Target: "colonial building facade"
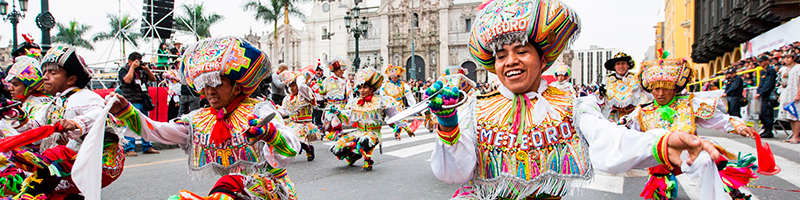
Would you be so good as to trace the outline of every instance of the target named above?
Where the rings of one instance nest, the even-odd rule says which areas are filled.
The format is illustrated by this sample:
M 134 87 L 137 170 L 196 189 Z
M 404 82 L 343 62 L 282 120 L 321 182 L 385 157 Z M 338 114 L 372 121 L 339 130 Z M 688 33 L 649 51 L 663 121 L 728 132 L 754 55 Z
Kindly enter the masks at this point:
M 455 3 L 451 0 L 381 0 L 380 5 L 368 6 L 363 3 L 358 4 L 361 9 L 360 16 L 368 18 L 368 31 L 359 40 L 359 55 L 362 67 L 371 66 L 382 70 L 391 65 L 403 66 L 407 69 L 406 78 L 422 80 L 439 76 L 445 66 L 463 66 L 469 70 L 471 78 L 483 82 L 495 79 L 494 75 L 488 74 L 482 67 L 478 67 L 469 52 L 467 45 L 469 38 L 469 32 L 474 20 L 480 1 L 464 3 Z M 292 67 L 300 67 L 316 63 L 318 59 L 325 61 L 338 57 L 345 59 L 350 65 L 355 56 L 355 38 L 346 30 L 344 18 L 347 12 L 356 5 L 352 0 L 334 0 L 330 1 L 314 1 L 312 9 L 305 22 L 305 29 L 297 29 L 283 26 L 279 27 L 277 45 L 272 32 L 260 38 L 259 42 L 262 49 L 275 52 L 270 54 L 273 63 L 285 62 Z M 285 38 L 290 40 L 288 48 L 284 48 Z M 355 72 L 354 66 L 350 66 L 349 74 Z M 359 21 L 353 20 L 354 25 Z M 290 30 L 287 35 L 286 30 Z

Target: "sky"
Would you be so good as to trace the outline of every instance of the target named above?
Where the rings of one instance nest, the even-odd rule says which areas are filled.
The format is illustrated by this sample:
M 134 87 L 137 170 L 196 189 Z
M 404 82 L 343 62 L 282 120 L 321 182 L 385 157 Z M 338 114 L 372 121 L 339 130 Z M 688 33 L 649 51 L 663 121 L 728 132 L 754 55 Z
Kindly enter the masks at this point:
M 582 30 L 579 37 L 573 45 L 572 49 L 588 49 L 591 44 L 606 48 L 616 48 L 631 55 L 638 61 L 643 58 L 648 46 L 654 45 L 655 35 L 654 27 L 658 21 L 663 21 L 663 13 L 664 1 L 652 0 L 561 0 L 566 4 L 575 9 L 581 18 Z M 57 22 L 66 23 L 73 19 L 92 26 L 85 38 L 89 39 L 97 33 L 110 30 L 108 23 L 107 15 L 120 13 L 135 16 L 141 16 L 142 0 L 72 0 L 68 1 L 50 0 L 50 10 Z M 211 27 L 211 33 L 215 36 L 229 35 L 243 36 L 252 30 L 260 35 L 272 31 L 272 25 L 253 19 L 252 12 L 244 12 L 241 7 L 248 1 L 244 0 L 175 0 L 175 8 L 187 4 L 204 3 L 206 13 L 214 12 L 225 17 L 223 21 Z M 97 64 L 110 60 L 121 58 L 119 42 L 106 41 L 94 43 L 95 50 L 80 49 L 78 53 L 83 56 L 90 65 L 100 67 L 114 64 Z M 18 34 L 28 33 L 35 37 L 37 42 L 41 41 L 41 31 L 35 26 L 35 18 L 41 11 L 40 1 L 30 0 L 26 17 L 18 24 Z M 1 22 L 0 27 L 0 46 L 8 46 L 11 40 L 12 31 L 10 22 Z M 128 54 L 132 50 L 151 52 L 155 49 L 156 43 L 152 42 L 144 45 L 140 45 L 139 49 L 128 48 Z M 304 29 L 303 23 L 299 20 L 290 18 L 291 24 L 296 28 Z M 368 6 L 379 6 L 380 0 L 366 0 Z M 185 34 L 179 34 L 178 41 L 191 41 L 190 37 Z M 300 6 L 307 13 L 311 11 L 311 3 L 307 3 Z M 185 14 L 176 8 L 177 15 Z M 57 31 L 52 29 L 51 35 L 55 35 Z M 18 43 L 22 41 L 22 37 L 18 35 Z M 458 2 L 471 0 L 458 0 Z

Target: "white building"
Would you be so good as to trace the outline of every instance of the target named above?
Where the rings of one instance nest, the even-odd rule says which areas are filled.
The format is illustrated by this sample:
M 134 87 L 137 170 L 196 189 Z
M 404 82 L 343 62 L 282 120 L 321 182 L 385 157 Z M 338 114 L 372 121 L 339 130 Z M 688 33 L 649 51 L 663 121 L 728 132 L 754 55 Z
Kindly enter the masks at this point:
M 391 65 L 405 66 L 407 72 L 406 77 L 419 80 L 441 75 L 443 67 L 458 65 L 465 67 L 470 71 L 470 77 L 482 82 L 490 81 L 496 78 L 481 67 L 477 67 L 467 47 L 471 27 L 480 1 L 456 3 L 451 0 L 382 0 L 378 6 L 368 7 L 363 3 L 358 3 L 361 9 L 360 16 L 368 17 L 368 31 L 359 39 L 359 55 L 362 66 L 372 66 L 382 70 Z M 283 60 L 291 67 L 301 67 L 316 63 L 318 58 L 324 61 L 338 57 L 347 60 L 351 68 L 347 73 L 353 73 L 352 61 L 355 56 L 355 40 L 352 34 L 348 34 L 343 16 L 356 4 L 351 0 L 333 0 L 329 1 L 314 1 L 312 9 L 305 22 L 305 30 L 282 26 L 278 28 L 278 43 L 273 42 L 275 36 L 271 33 L 260 36 L 259 43 L 262 49 L 270 52 L 271 60 L 276 64 Z M 284 51 L 285 38 L 289 38 L 289 49 Z M 412 68 L 412 42 L 413 40 L 414 64 Z M 291 30 L 287 35 L 285 30 Z M 354 25 L 359 21 L 353 20 Z
M 574 58 L 572 68 L 574 84 L 582 84 L 586 85 L 602 83 L 605 75 L 609 73 L 604 66 L 605 61 L 610 59 L 620 51 L 614 48 L 602 48 L 592 44 L 588 50 L 574 50 Z

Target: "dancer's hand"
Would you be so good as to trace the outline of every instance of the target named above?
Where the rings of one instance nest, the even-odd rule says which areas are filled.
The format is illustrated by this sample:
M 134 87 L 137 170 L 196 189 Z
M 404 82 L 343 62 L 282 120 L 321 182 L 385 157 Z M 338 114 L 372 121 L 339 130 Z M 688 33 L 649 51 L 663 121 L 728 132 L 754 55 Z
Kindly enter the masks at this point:
M 443 87 L 443 81 L 436 81 L 432 86 L 425 90 L 425 95 L 426 97 L 434 94 L 440 90 L 443 91 L 434 97 L 430 101 L 428 106 L 431 112 L 437 116 L 439 124 L 443 127 L 456 127 L 458 124 L 458 119 L 457 112 L 456 108 L 452 108 L 446 109 L 441 107 L 449 105 L 454 105 L 458 102 L 459 98 L 459 89 L 456 87 Z
M 119 112 L 126 107 L 129 103 L 126 98 L 125 99 L 122 95 L 115 93 L 111 93 L 107 95 L 112 95 L 117 97 L 119 100 L 114 103 L 109 111 L 110 113 L 114 114 Z M 105 102 L 108 103 L 108 101 Z
M 62 126 L 64 131 L 70 131 L 74 130 L 78 128 L 78 126 L 71 121 L 66 119 L 61 119 L 56 122 Z
M 712 160 L 717 160 L 720 155 L 719 151 L 709 142 L 704 140 L 696 135 L 689 134 L 685 132 L 674 132 L 668 139 L 668 156 L 671 163 L 675 166 L 679 166 L 682 162 L 680 155 L 682 151 L 687 150 L 690 154 L 689 158 L 686 162 L 690 165 L 692 164 L 701 151 L 706 151 L 711 156 Z
M 739 131 L 738 130 L 738 134 L 744 137 L 753 138 L 756 133 L 757 135 L 757 133 L 754 128 L 750 127 L 748 127 L 743 129 Z

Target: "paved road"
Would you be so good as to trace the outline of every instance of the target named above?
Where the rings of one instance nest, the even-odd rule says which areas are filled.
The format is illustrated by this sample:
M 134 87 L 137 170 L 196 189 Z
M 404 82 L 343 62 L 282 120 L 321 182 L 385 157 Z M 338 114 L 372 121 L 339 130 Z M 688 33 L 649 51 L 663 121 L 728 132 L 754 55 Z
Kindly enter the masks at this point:
M 372 172 L 365 172 L 361 170 L 362 161 L 354 166 L 347 166 L 345 162 L 337 160 L 328 150 L 332 142 L 316 142 L 317 160 L 310 162 L 306 161 L 305 155 L 299 155 L 295 161 L 288 166 L 289 175 L 297 187 L 298 196 L 302 199 L 449 199 L 459 186 L 444 183 L 436 179 L 432 174 L 429 163 L 430 154 L 436 137 L 425 130 L 417 130 L 417 136 L 412 138 L 405 137 L 399 142 L 393 140 L 389 129 L 385 127 L 382 131 L 384 135 L 383 155 L 376 150 L 374 159 L 376 163 Z M 211 188 L 218 177 L 211 177 L 199 180 L 192 180 L 188 175 L 186 169 L 186 156 L 180 149 L 169 149 L 157 155 L 143 155 L 128 158 L 122 177 L 103 191 L 103 199 L 164 199 L 184 188 L 205 195 Z M 582 190 L 563 199 L 637 199 L 647 179 L 646 170 L 633 170 L 623 174 L 614 175 L 598 172 L 593 181 Z M 778 164 L 784 170 L 776 176 L 762 176 L 752 184 L 797 191 L 800 184 L 800 145 L 782 144 L 779 139 L 765 139 L 772 147 Z M 700 135 L 708 136 L 732 152 L 755 153 L 754 140 L 707 130 L 700 130 Z M 800 193 L 757 188 L 746 188 L 754 195 L 754 199 L 770 200 L 775 199 L 800 199 Z M 699 192 L 696 182 L 685 176 L 679 176 L 679 199 L 698 200 Z M 786 135 L 778 135 L 782 139 Z

